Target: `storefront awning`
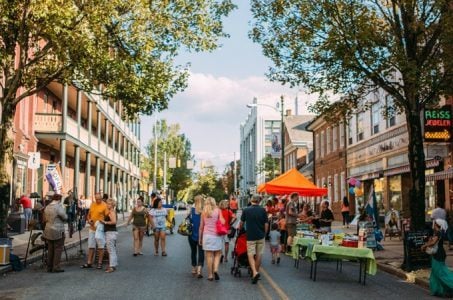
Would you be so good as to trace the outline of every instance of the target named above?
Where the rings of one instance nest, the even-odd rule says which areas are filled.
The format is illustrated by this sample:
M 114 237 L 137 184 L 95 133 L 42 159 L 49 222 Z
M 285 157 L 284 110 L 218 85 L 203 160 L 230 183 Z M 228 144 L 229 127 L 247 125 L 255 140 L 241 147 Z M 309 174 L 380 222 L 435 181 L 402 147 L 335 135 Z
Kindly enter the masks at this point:
M 408 173 L 410 172 L 410 168 L 409 165 L 405 165 L 405 166 L 398 167 L 384 171 L 384 176 L 390 176 L 400 174 Z M 439 161 L 437 160 L 428 160 L 430 161 L 426 161 L 426 168 L 429 169 L 436 167 L 439 165 Z
M 453 177 L 453 168 L 449 168 L 449 169 L 431 174 L 427 175 L 426 176 L 426 181 L 436 181 L 441 180 L 452 179 Z

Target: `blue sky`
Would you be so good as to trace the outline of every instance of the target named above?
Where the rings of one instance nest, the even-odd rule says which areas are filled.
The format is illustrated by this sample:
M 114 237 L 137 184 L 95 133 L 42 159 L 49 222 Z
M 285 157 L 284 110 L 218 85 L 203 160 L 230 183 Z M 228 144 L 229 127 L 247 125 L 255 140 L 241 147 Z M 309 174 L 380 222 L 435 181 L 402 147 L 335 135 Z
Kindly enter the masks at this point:
M 180 123 L 182 131 L 192 143 L 192 151 L 199 166 L 201 160 L 209 161 L 216 167 L 219 172 L 223 172 L 227 163 L 233 160 L 236 151 L 236 159 L 239 159 L 240 123 L 245 121 L 249 112 L 246 104 L 252 102 L 255 96 L 259 102 L 274 106 L 283 93 L 287 101 L 284 106 L 291 108 L 298 90 L 292 90 L 277 83 L 270 83 L 265 77 L 265 73 L 271 64 L 270 60 L 263 56 L 260 45 L 254 43 L 248 38 L 251 16 L 249 1 L 237 0 L 238 9 L 231 13 L 224 23 L 225 32 L 230 33 L 230 38 L 221 40 L 221 47 L 213 52 L 209 53 L 194 53 L 182 54 L 178 59 L 179 64 L 191 63 L 189 85 L 184 92 L 179 94 L 170 102 L 167 110 L 157 114 L 157 119 L 166 119 L 171 123 Z M 154 121 L 154 116 L 142 118 L 141 142 L 143 149 L 152 137 L 152 131 L 145 128 L 151 128 Z M 307 99 L 312 97 L 304 96 L 299 92 L 299 104 L 303 111 Z

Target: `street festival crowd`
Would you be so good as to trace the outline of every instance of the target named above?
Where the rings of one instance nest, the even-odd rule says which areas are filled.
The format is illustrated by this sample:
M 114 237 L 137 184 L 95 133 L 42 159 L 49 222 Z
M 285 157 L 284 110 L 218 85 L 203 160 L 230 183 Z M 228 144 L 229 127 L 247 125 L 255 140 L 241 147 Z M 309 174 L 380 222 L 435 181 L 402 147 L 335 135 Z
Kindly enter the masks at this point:
M 238 202 L 234 196 L 227 200 L 221 200 L 218 204 L 214 198 L 199 195 L 194 198 L 192 207 L 177 232 L 187 237 L 192 267 L 191 272 L 194 277 L 199 279 L 203 278 L 202 270 L 205 264 L 207 268 L 207 281 L 220 281 L 219 264 L 228 262 L 230 241 L 236 237 L 234 248 L 231 252 L 234 262 L 232 270 L 236 276 L 241 263 L 248 268 L 252 284 L 256 284 L 260 278 L 260 269 L 262 257 L 265 250 L 265 240 L 269 241 L 269 250 L 272 255 L 272 264 L 280 264 L 280 253 L 291 253 L 291 248 L 297 233 L 297 224 L 308 224 L 315 232 L 330 233 L 334 215 L 329 207 L 327 198 L 321 202 L 319 216 L 314 213 L 309 203 L 300 203 L 298 194 L 294 193 L 280 198 L 272 197 L 264 204 L 261 196 L 255 195 L 251 197 L 246 208 L 243 208 L 238 226 L 234 226 L 238 209 Z M 78 207 L 85 216 L 89 229 L 87 262 L 80 267 L 86 269 L 103 269 L 104 250 L 108 251 L 108 265 L 104 272 L 109 273 L 116 271 L 118 264 L 116 244 L 117 236 L 117 219 L 116 202 L 106 194 L 96 193 L 93 202 L 87 208 L 86 199 L 80 197 Z M 134 207 L 127 221 L 128 225 L 132 224 L 133 244 L 133 256 L 142 256 L 143 236 L 151 229 L 154 235 L 154 255 L 167 256 L 166 247 L 166 235 L 168 212 L 163 206 L 161 198 L 153 192 L 148 208 L 141 196 L 136 199 Z M 431 255 L 432 270 L 430 276 L 430 289 L 433 296 L 453 296 L 453 273 L 445 263 L 446 254 L 444 247 L 444 239 L 453 243 L 451 227 L 448 231 L 447 213 L 439 202 L 431 215 L 433 222 L 433 234 L 421 249 Z M 60 261 L 65 239 L 65 223 L 68 218 L 67 210 L 63 204 L 61 195 L 54 194 L 50 203 L 45 206 L 43 220 L 45 224 L 43 235 L 48 248 L 47 261 L 47 271 L 54 273 L 65 272 L 60 266 Z M 342 202 L 341 210 L 344 227 L 349 227 L 349 204 L 346 196 Z M 362 207 L 359 220 L 366 220 L 368 216 Z M 26 199 L 21 199 L 21 203 L 27 205 Z M 244 253 L 242 261 L 240 255 Z

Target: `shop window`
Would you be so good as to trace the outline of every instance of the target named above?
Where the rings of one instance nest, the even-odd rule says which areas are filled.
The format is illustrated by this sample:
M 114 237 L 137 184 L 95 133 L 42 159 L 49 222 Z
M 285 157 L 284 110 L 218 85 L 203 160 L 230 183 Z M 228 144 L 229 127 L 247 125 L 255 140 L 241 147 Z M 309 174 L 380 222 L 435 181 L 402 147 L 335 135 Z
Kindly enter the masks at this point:
M 396 175 L 398 176 L 394 176 L 388 177 L 389 202 L 389 209 L 394 209 L 400 212 L 401 212 L 402 208 L 402 198 L 401 179 L 401 175 Z

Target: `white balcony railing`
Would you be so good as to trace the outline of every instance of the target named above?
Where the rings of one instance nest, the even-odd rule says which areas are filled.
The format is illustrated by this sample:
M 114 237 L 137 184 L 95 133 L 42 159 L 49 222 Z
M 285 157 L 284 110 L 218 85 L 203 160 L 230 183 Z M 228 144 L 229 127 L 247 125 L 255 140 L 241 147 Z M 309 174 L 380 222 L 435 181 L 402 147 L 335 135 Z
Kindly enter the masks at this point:
M 34 129 L 35 131 L 46 132 L 60 132 L 62 128 L 62 115 L 60 114 L 45 114 L 37 113 L 35 114 L 34 123 Z

